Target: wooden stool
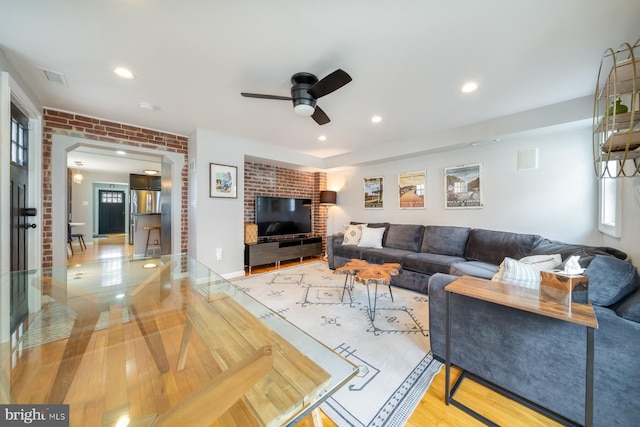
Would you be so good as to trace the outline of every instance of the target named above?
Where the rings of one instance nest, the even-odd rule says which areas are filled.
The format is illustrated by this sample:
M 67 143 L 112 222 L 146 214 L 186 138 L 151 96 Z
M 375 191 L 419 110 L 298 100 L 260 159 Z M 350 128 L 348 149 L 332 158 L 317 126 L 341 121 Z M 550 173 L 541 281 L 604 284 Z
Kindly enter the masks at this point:
M 152 230 L 158 230 L 158 243 L 161 248 L 161 234 L 160 232 L 161 226 L 145 226 L 144 229 L 148 231 L 147 239 L 146 243 L 144 256 L 148 256 L 148 250 L 149 246 L 150 234 Z

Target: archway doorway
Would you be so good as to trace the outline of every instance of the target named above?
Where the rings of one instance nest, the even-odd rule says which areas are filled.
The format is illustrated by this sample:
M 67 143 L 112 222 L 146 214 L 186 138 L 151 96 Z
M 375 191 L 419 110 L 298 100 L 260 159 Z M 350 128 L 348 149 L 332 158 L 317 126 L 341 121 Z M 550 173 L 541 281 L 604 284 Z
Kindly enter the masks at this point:
M 183 154 L 163 151 L 159 150 L 91 140 L 63 135 L 53 135 L 52 157 L 52 230 L 53 266 L 66 266 L 66 249 L 67 245 L 65 229 L 69 220 L 68 214 L 69 210 L 67 203 L 69 191 L 68 185 L 67 164 L 69 153 L 79 150 L 89 151 L 94 150 L 111 153 L 112 157 L 119 150 L 123 150 L 134 155 L 151 157 L 161 165 L 163 206 L 167 207 L 162 213 L 163 232 L 167 232 L 167 237 L 163 236 L 163 253 L 179 253 L 181 245 L 182 174 L 185 159 Z M 165 250 L 165 240 L 168 244 Z

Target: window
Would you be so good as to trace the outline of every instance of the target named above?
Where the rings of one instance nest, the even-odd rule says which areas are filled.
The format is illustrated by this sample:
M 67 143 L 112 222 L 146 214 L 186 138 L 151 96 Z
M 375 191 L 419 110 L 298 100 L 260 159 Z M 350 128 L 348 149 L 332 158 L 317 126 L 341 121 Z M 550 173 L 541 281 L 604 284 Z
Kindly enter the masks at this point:
M 123 192 L 119 192 L 101 191 L 101 203 L 115 203 L 119 204 L 124 203 L 123 198 L 124 193 Z
M 616 178 L 611 178 L 608 176 L 616 176 L 618 171 L 619 166 L 617 161 L 608 161 L 607 166 L 610 173 L 605 175 L 599 182 L 599 231 L 614 237 L 621 237 L 621 196 L 620 191 L 621 187 L 618 183 Z
M 19 166 L 26 167 L 28 162 L 28 118 L 18 109 L 12 104 L 11 107 L 11 144 L 10 159 L 11 163 Z

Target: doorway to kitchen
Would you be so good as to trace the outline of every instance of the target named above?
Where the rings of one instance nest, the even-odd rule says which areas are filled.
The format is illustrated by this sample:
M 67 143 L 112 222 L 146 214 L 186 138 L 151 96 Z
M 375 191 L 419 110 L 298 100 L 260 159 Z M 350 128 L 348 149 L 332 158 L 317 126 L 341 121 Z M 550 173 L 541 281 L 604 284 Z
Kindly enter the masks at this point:
M 68 177 L 69 157 L 79 153 L 100 154 L 109 162 L 108 169 L 99 173 L 88 169 L 89 162 L 82 159 L 84 166 L 79 169 L 85 176 L 85 182 L 101 183 L 101 188 L 94 186 L 93 191 L 88 187 L 76 196 L 76 191 L 84 185 L 73 184 L 73 221 L 80 221 L 88 225 L 93 223 L 96 227 L 84 230 L 88 237 L 97 235 L 94 244 L 107 243 L 107 237 L 101 236 L 98 229 L 98 190 L 125 191 L 125 217 L 127 217 L 129 198 L 128 182 L 130 173 L 139 171 L 140 167 L 128 168 L 124 175 L 114 176 L 117 167 L 124 163 L 126 159 L 149 160 L 154 161 L 153 169 L 161 169 L 162 183 L 161 197 L 162 203 L 162 231 L 168 233 L 167 239 L 162 235 L 163 250 L 166 240 L 168 253 L 179 253 L 181 247 L 183 194 L 182 190 L 183 182 L 182 171 L 184 167 L 185 158 L 183 154 L 143 147 L 126 146 L 119 144 L 55 134 L 53 138 L 51 159 L 53 167 L 52 174 L 53 192 L 52 190 L 53 248 L 64 248 L 66 241 L 64 235 L 58 233 L 56 225 L 63 221 L 69 221 L 67 201 Z M 53 250 L 53 266 L 67 265 L 68 259 L 63 251 Z M 127 155 L 120 155 L 118 151 L 125 151 Z M 71 161 L 71 168 L 75 169 L 75 162 Z M 120 189 L 115 183 L 125 185 Z M 125 235 L 128 231 L 125 220 Z M 170 165 L 165 170 L 164 164 Z M 81 212 L 75 211 L 76 206 Z M 112 234 L 105 233 L 109 238 Z M 61 168 L 57 165 L 68 167 Z M 85 215 L 85 221 L 81 215 Z M 94 245 L 88 245 L 90 249 Z M 116 188 L 111 187 L 112 183 Z

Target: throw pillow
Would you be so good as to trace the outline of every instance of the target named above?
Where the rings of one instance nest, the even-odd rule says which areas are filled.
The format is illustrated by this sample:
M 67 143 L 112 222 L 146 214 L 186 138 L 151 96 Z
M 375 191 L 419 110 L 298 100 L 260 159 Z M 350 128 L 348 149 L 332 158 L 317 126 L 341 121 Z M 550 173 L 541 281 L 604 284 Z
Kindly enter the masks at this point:
M 538 289 L 540 285 L 540 271 L 545 270 L 545 271 L 552 270 L 556 264 L 556 260 L 547 256 L 548 259 L 533 263 L 526 263 L 507 257 L 505 257 L 499 268 L 497 273 L 493 276 L 492 281 L 497 281 L 508 284 L 520 286 L 533 289 Z
M 612 256 L 596 255 L 583 274 L 589 277 L 589 282 L 588 295 L 593 304 L 599 306 L 608 306 L 616 303 L 640 287 L 640 278 L 636 268 L 629 262 L 623 261 Z
M 358 244 L 359 247 L 382 248 L 382 239 L 386 228 L 377 228 L 363 227 L 360 241 Z
M 342 245 L 353 245 L 353 246 L 357 245 L 360 241 L 362 233 L 362 228 L 366 227 L 366 224 L 359 224 L 355 225 L 349 224 L 344 224 L 344 236 L 343 240 Z

